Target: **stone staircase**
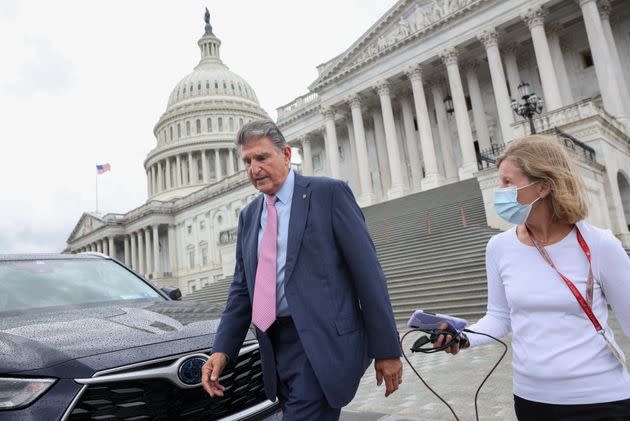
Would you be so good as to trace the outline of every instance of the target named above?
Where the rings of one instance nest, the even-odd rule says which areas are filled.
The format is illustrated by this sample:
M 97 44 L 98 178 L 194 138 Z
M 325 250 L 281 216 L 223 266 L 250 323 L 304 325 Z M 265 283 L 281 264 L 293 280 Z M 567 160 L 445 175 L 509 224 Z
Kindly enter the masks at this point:
M 232 279 L 232 277 L 226 277 L 203 287 L 199 290 L 191 294 L 182 297 L 182 300 L 190 300 L 211 302 L 212 303 L 225 304 Z
M 374 241 L 380 261 L 388 281 L 388 286 L 397 322 L 404 323 L 415 309 L 445 313 L 465 318 L 473 322 L 485 313 L 487 296 L 485 269 L 485 246 L 490 237 L 498 232 L 487 226 L 483 202 L 477 179 L 472 179 L 375 205 L 363 209 L 368 227 Z M 223 279 L 185 297 L 186 300 L 201 300 L 215 302 L 225 302 L 231 279 Z

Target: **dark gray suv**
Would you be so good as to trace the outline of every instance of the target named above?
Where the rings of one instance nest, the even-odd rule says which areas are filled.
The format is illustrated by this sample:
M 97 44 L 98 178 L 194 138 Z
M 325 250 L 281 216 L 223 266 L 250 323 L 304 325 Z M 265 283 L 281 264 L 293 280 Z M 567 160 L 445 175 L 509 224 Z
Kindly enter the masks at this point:
M 178 301 L 179 290 L 159 290 L 118 262 L 103 255 L 91 253 L 76 255 L 54 255 L 0 256 L 0 420 L 246 420 L 277 419 L 278 405 L 267 400 L 263 390 L 260 354 L 253 334 L 248 334 L 238 359 L 223 375 L 222 382 L 227 388 L 224 398 L 210 398 L 200 386 L 200 369 L 211 351 L 221 309 L 213 305 Z

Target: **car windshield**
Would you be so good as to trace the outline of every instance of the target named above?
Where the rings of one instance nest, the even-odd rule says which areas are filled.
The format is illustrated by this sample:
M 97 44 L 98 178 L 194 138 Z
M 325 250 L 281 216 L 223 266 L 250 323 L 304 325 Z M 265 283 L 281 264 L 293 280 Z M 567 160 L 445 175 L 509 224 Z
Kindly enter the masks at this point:
M 0 311 L 26 310 L 45 307 L 75 305 L 121 300 L 129 300 L 147 298 L 165 299 L 149 285 L 132 273 L 113 261 L 102 259 L 53 259 L 43 260 L 0 261 Z

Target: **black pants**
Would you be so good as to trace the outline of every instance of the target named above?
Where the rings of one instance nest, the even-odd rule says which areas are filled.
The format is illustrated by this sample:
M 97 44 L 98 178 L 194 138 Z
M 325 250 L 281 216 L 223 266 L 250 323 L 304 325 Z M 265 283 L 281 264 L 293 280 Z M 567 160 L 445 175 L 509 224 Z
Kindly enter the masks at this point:
M 514 395 L 514 404 L 516 415 L 519 421 L 630 421 L 630 399 L 619 401 L 591 404 L 566 405 L 541 403 L 527 400 Z

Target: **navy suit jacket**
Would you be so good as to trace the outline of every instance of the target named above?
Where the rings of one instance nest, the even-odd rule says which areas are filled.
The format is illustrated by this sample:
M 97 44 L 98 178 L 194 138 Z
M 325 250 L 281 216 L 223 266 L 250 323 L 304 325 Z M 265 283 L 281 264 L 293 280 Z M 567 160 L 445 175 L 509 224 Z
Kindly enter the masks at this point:
M 305 352 L 329 404 L 333 407 L 341 407 L 350 402 L 354 396 L 361 378 L 372 359 L 395 358 L 401 355 L 397 332 L 385 279 L 361 212 L 348 185 L 342 181 L 326 178 L 301 176 L 296 173 L 289 227 L 285 279 L 285 292 L 289 308 Z M 213 350 L 227 354 L 231 361 L 235 361 L 251 321 L 252 306 L 258 251 L 257 241 L 264 196 L 260 195 L 241 211 L 238 226 L 235 273 L 230 289 L 227 302 L 216 337 Z M 276 370 L 273 349 L 268 335 L 256 329 L 260 347 L 266 396 L 273 401 L 276 397 Z

